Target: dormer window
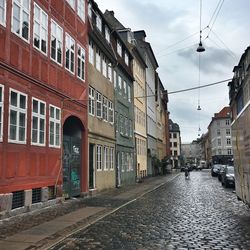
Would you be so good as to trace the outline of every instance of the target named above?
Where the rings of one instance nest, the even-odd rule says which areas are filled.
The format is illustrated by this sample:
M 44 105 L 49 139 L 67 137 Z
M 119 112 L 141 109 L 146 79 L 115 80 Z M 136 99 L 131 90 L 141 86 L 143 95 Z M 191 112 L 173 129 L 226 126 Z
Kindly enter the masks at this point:
M 105 26 L 105 39 L 106 39 L 109 44 L 110 42 L 110 32 L 107 26 Z
M 124 58 L 125 62 L 126 65 L 129 66 L 129 58 L 127 53 L 125 52 Z
M 102 22 L 101 18 L 97 13 L 96 18 L 96 25 L 100 32 L 101 30 L 102 32 Z
M 122 55 L 122 46 L 120 42 L 118 40 L 117 43 L 117 52 L 121 57 Z

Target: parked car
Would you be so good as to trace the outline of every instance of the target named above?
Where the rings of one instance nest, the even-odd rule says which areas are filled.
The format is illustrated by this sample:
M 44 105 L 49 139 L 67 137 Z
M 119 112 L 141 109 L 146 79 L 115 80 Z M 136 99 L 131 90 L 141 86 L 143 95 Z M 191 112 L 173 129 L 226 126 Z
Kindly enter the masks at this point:
M 224 184 L 226 188 L 230 186 L 234 187 L 235 185 L 234 167 L 235 166 L 226 166 L 225 169 L 224 174 L 223 172 L 221 180 L 223 186 Z
M 218 173 L 218 180 L 221 181 L 222 180 L 222 176 L 225 171 L 226 165 L 221 165 Z
M 218 173 L 222 164 L 216 164 L 212 166 L 211 170 L 211 174 L 214 178 L 214 176 L 218 176 Z

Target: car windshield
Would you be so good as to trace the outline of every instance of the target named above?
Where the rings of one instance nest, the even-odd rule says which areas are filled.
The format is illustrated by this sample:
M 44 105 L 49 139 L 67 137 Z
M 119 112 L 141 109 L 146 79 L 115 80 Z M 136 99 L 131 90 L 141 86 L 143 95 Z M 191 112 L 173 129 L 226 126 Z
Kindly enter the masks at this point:
M 227 167 L 227 173 L 230 174 L 234 174 L 234 167 Z
M 221 165 L 214 165 L 215 166 L 212 168 L 217 169 L 219 170 L 221 167 Z

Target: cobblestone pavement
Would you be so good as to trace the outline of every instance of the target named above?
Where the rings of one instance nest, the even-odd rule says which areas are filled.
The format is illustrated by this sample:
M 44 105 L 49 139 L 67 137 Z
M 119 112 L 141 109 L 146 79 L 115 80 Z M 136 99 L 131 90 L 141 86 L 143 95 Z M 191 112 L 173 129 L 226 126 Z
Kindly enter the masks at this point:
M 51 249 L 61 249 L 65 250 L 72 249 L 136 249 L 140 250 L 149 249 L 235 249 L 250 249 L 250 209 L 240 201 L 238 201 L 233 189 L 225 189 L 216 178 L 211 177 L 210 172 L 204 170 L 201 172 L 191 172 L 191 176 L 189 180 L 185 180 L 184 175 L 179 176 L 172 181 L 152 192 L 147 194 L 134 202 L 122 208 L 87 228 L 74 233 Z

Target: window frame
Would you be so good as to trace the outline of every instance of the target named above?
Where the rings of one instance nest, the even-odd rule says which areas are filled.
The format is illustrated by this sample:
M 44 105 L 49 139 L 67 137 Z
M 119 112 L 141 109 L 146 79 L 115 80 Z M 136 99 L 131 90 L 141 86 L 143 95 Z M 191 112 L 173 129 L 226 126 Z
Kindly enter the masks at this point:
M 108 122 L 113 125 L 114 123 L 114 106 L 112 101 L 108 100 Z
M 103 116 L 101 115 L 103 114 L 102 111 L 103 113 L 102 106 L 102 100 L 103 98 L 100 92 L 96 91 L 96 96 L 95 94 L 96 98 L 96 117 L 102 119 Z M 98 111 L 102 112 L 101 113 L 99 116 Z M 97 106 L 100 105 L 100 107 Z
M 1 110 L 0 117 L 0 142 L 4 141 L 3 140 L 3 124 L 4 120 L 3 122 L 4 116 L 4 85 L 0 84 L 1 92 L 1 98 L 3 99 L 0 99 L 0 106 Z
M 102 171 L 102 145 L 97 144 L 96 147 L 96 170 L 98 171 Z
M 106 24 L 105 27 L 105 37 L 106 41 L 110 44 L 110 33 L 111 33 L 108 27 L 107 26 Z
M 104 171 L 108 171 L 109 169 L 108 162 L 109 164 L 108 158 L 109 158 L 108 156 L 109 152 L 109 148 L 106 146 L 104 146 L 103 149 L 103 169 Z
M 120 41 L 118 39 L 117 42 L 117 52 L 120 57 L 122 57 L 122 45 Z
M 33 22 L 33 47 L 43 54 L 47 56 L 48 52 L 48 19 L 49 21 L 48 14 L 36 3 L 34 3 L 34 7 Z M 39 46 L 38 48 L 35 44 L 35 36 L 36 38 L 35 31 L 35 24 L 38 23 L 39 29 Z M 45 38 L 46 39 L 45 42 L 46 48 L 45 46 L 46 51 L 45 53 L 42 49 L 42 30 L 45 30 L 46 33 Z M 38 8 L 40 14 L 38 20 L 37 17 L 35 15 L 35 8 Z M 44 14 L 46 17 L 46 28 L 42 22 L 43 18 L 42 17 Z
M 31 145 L 40 146 L 45 146 L 46 144 L 46 102 L 43 101 L 39 99 L 32 97 L 32 101 L 31 106 L 32 107 L 31 114 Z M 33 117 L 37 117 L 38 119 L 37 137 L 37 141 L 39 142 L 33 142 Z M 43 137 L 44 143 L 40 143 L 40 131 L 41 133 L 40 126 L 40 121 L 43 120 L 44 120 L 44 135 Z M 34 113 L 33 110 L 33 101 L 37 101 L 38 103 L 38 113 Z M 40 104 L 44 104 L 44 115 L 40 114 Z
M 78 0 L 77 5 L 77 13 L 80 18 L 84 23 L 85 21 L 86 15 L 85 6 L 86 8 L 85 4 L 85 0 Z M 83 11 L 83 14 L 81 14 L 82 12 L 80 11 Z
M 109 109 L 108 108 L 108 102 L 109 100 L 105 97 L 103 95 L 102 100 L 102 115 L 103 121 L 108 122 L 109 117 L 108 114 Z
M 74 11 L 75 11 L 76 5 L 76 0 L 66 0 L 67 2 Z
M 94 116 L 95 116 L 95 109 L 96 111 L 95 106 L 95 89 L 90 86 L 89 87 L 89 115 Z
M 61 114 L 61 109 L 58 107 L 51 104 L 49 106 L 49 147 L 54 148 L 60 148 L 61 146 L 61 119 L 62 121 Z M 54 139 L 54 144 L 51 144 L 51 139 L 50 141 L 51 135 L 51 130 L 50 132 L 51 122 L 55 123 L 54 124 L 54 134 L 53 141 Z M 59 119 L 58 119 L 55 117 L 51 117 L 51 108 L 54 108 L 55 112 L 54 113 L 56 117 L 56 110 L 60 111 L 59 112 Z M 59 143 L 57 146 L 56 141 L 56 135 L 57 137 L 56 130 L 56 125 L 59 124 Z
M 101 52 L 97 47 L 96 51 L 95 56 L 96 54 L 95 59 L 95 65 L 96 69 L 100 72 L 102 71 L 102 66 L 101 68 L 102 64 L 101 56 Z
M 79 44 L 77 44 L 77 78 L 81 80 L 81 81 L 85 81 L 85 72 L 86 62 L 85 57 L 86 59 L 86 53 L 84 48 Z M 79 60 L 80 62 L 80 77 L 79 74 Z M 80 56 L 79 53 L 79 49 L 80 51 Z M 83 62 L 83 67 L 82 65 Z M 83 79 L 82 77 L 83 74 Z
M 63 64 L 63 45 L 64 47 L 63 40 L 63 30 L 52 18 L 51 20 L 51 24 L 50 43 L 50 56 L 51 60 L 55 62 L 59 65 L 62 66 Z M 52 45 L 53 38 L 54 36 L 56 40 L 55 51 L 55 60 L 52 56 Z M 61 64 L 58 60 L 58 52 L 60 47 L 59 46 L 61 43 Z M 52 25 L 55 25 L 56 32 L 55 37 L 53 33 Z M 58 35 L 59 31 L 61 31 L 61 34 L 59 34 Z M 61 38 L 60 36 L 61 35 Z
M 112 171 L 114 170 L 114 148 L 112 147 L 111 146 L 109 151 L 110 153 L 110 169 L 109 167 L 110 171 Z
M 0 25 L 4 26 L 5 28 L 6 26 L 6 16 L 7 4 L 7 0 L 3 0 L 3 23 L 0 18 Z
M 96 14 L 96 26 L 99 31 L 102 32 L 102 19 L 100 15 L 98 14 Z
M 65 55 L 65 69 L 69 72 L 74 75 L 75 73 L 75 58 L 76 50 L 75 52 L 76 44 L 76 43 L 74 39 L 66 32 L 65 33 L 65 53 L 64 51 Z M 69 68 L 67 68 L 67 50 L 69 50 Z M 71 69 L 72 65 L 71 65 L 73 62 L 73 72 Z M 71 48 L 72 45 L 74 45 L 74 49 Z M 73 60 L 71 60 L 71 59 L 73 53 Z M 67 43 L 69 42 L 70 44 Z
M 27 142 L 27 115 L 28 105 L 27 107 L 28 101 L 28 95 L 20 91 L 10 88 L 9 91 L 9 112 L 8 131 L 8 141 L 9 143 L 22 144 L 26 144 Z M 10 139 L 10 135 L 11 123 L 10 124 L 11 114 L 10 116 L 11 111 L 15 111 L 17 113 L 16 118 L 17 116 L 16 125 L 16 133 L 15 135 L 16 139 Z M 24 140 L 22 141 L 19 140 L 20 126 L 20 115 L 21 113 L 25 115 L 24 132 Z M 11 105 L 11 93 L 13 92 L 17 94 L 17 106 L 15 106 Z M 20 102 L 20 98 L 21 94 L 24 98 L 25 96 L 25 109 L 18 107 L 18 106 Z
M 129 66 L 129 56 L 127 52 L 125 52 L 124 55 L 124 60 L 126 65 Z
M 89 41 L 89 63 L 93 65 L 95 65 L 94 54 L 94 46 L 92 41 L 90 39 Z
M 20 38 L 24 41 L 28 43 L 30 43 L 30 22 L 31 24 L 30 18 L 31 6 L 31 2 L 32 1 L 28 0 L 29 9 L 24 8 L 23 3 L 24 0 L 20 0 L 22 2 L 18 3 L 17 1 L 19 0 L 14 0 L 12 2 L 12 10 L 11 27 L 11 32 L 18 36 Z M 20 13 L 19 11 L 20 16 L 19 29 L 20 33 L 18 34 L 14 29 L 14 7 L 15 3 L 20 9 Z M 24 11 L 27 14 L 28 18 L 28 35 L 27 40 L 24 36 L 23 38 L 22 31 L 23 19 L 23 15 Z

